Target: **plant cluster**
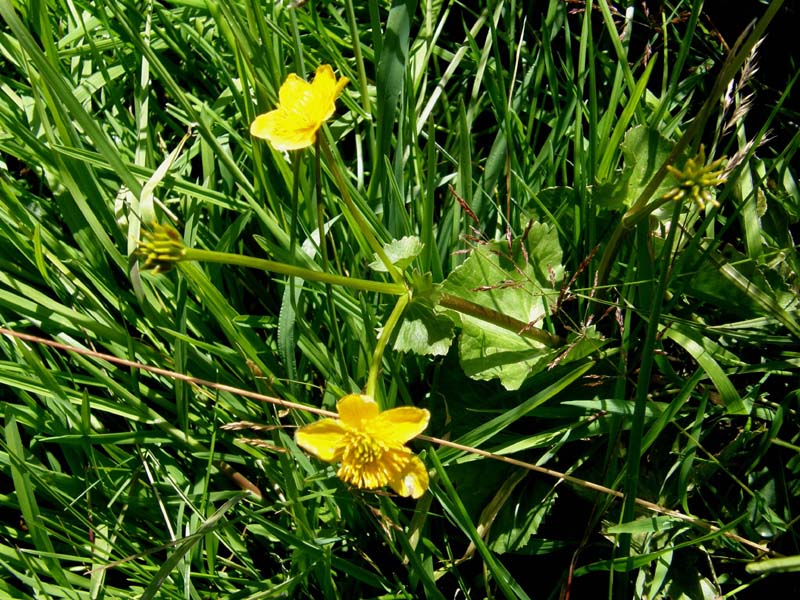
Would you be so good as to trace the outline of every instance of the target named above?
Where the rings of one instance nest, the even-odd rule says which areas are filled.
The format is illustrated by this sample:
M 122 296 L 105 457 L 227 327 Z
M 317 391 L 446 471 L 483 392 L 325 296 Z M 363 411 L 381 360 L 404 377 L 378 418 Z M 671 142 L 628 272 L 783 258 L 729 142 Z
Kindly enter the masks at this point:
M 756 86 L 761 42 L 787 8 L 772 0 L 737 40 L 726 40 L 698 0 L 616 6 L 608 2 L 399 0 L 278 2 L 177 0 L 1 2 L 0 137 L 0 380 L 3 384 L 1 593 L 11 598 L 479 598 L 582 597 L 637 598 L 743 598 L 787 586 L 784 573 L 800 570 L 800 432 L 798 256 L 793 229 L 800 216 L 796 161 L 800 135 L 789 95 L 800 73 L 790 56 L 789 78 L 768 93 Z

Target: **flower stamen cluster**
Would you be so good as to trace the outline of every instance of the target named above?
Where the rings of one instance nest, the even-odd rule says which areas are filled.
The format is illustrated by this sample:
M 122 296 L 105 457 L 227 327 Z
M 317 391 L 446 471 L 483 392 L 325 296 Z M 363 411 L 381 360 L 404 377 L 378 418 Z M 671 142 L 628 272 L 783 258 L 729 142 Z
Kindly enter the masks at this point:
M 701 145 L 698 153 L 695 157 L 687 159 L 682 171 L 670 165 L 666 166 L 669 173 L 678 181 L 678 185 L 665 194 L 662 198 L 678 201 L 688 198 L 695 202 L 700 210 L 706 209 L 708 204 L 718 208 L 720 205 L 713 195 L 713 188 L 723 184 L 726 180 L 723 166 L 727 159 L 722 157 L 706 165 L 705 146 Z
M 141 241 L 136 251 L 136 255 L 144 259 L 144 269 L 152 269 L 154 274 L 168 271 L 173 268 L 176 262 L 182 261 L 186 254 L 186 248 L 178 231 L 170 225 L 162 225 L 158 223 L 152 223 L 150 231 L 143 231 L 144 241 Z

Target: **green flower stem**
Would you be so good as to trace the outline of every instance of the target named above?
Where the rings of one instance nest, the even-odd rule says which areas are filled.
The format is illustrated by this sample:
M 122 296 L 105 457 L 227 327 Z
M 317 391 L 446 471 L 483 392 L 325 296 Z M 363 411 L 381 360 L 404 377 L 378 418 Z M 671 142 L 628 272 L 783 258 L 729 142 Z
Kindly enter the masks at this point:
M 345 4 L 348 24 L 353 45 L 354 56 L 358 71 L 361 100 L 365 113 L 369 115 L 372 111 L 368 90 L 366 72 L 361 50 L 361 45 L 359 37 L 359 29 L 356 21 L 353 0 L 346 0 Z
M 611 265 L 616 258 L 622 241 L 638 222 L 642 218 L 648 214 L 641 210 L 630 215 L 632 209 L 625 213 L 611 235 L 605 247 L 598 270 L 596 281 L 596 287 L 598 291 L 603 290 L 609 274 Z M 652 203 L 660 206 L 660 203 Z
M 447 294 L 443 294 L 438 301 L 440 306 L 468 315 L 517 333 L 552 348 L 563 346 L 565 342 L 561 337 L 550 333 L 514 318 L 494 310 L 461 298 Z
M 292 166 L 293 177 L 292 186 L 290 225 L 289 256 L 295 257 L 297 242 L 298 205 L 299 181 L 300 177 L 301 155 L 297 154 L 294 158 Z M 295 289 L 296 279 L 292 277 L 288 279 L 289 289 L 289 300 L 292 310 L 296 310 L 296 300 Z
M 290 223 L 290 239 L 289 248 L 290 256 L 294 257 L 297 243 L 297 239 L 298 203 L 299 181 L 300 175 L 301 159 L 301 155 L 296 155 L 293 160 L 292 169 L 293 176 L 292 187 Z
M 647 318 L 647 332 L 640 363 L 636 389 L 636 396 L 630 428 L 630 433 L 626 455 L 625 492 L 620 522 L 629 522 L 633 520 L 636 497 L 638 493 L 642 440 L 644 433 L 645 412 L 648 404 L 648 392 L 657 342 L 664 299 L 670 278 L 670 259 L 680 216 L 680 204 L 675 204 L 670 227 L 661 255 L 662 270 L 658 275 L 658 289 L 652 298 L 652 303 Z M 629 563 L 632 558 L 630 551 L 632 538 L 630 534 L 625 534 L 619 538 L 620 557 L 627 556 Z
M 348 211 L 358 225 L 359 229 L 366 239 L 372 249 L 384 265 L 392 279 L 397 283 L 401 283 L 403 279 L 402 275 L 387 256 L 383 247 L 373 233 L 369 225 L 353 202 L 346 185 L 346 183 L 341 173 L 324 137 L 320 136 L 321 140 L 320 147 L 330 168 L 341 194 L 343 200 Z
M 390 333 L 408 301 L 409 287 L 404 283 L 381 282 L 343 276 L 269 260 L 237 254 L 181 247 L 181 254 L 173 261 L 189 260 L 247 267 L 281 274 L 306 280 L 341 286 L 357 290 L 374 292 L 398 296 L 404 299 L 395 310 L 384 328 L 382 335 Z M 440 306 L 459 312 L 512 331 L 550 347 L 560 347 L 565 343 L 562 338 L 497 311 L 449 294 L 443 294 L 438 301 Z M 382 355 L 386 341 L 379 345 L 380 355 Z M 369 377 L 373 377 L 372 370 L 378 368 L 373 364 Z
M 264 259 L 235 254 L 191 248 L 186 248 L 182 260 L 190 260 L 248 267 L 282 274 L 307 280 L 338 285 L 358 290 L 382 293 L 398 296 L 404 296 L 408 293 L 406 286 L 401 283 L 396 283 L 373 281 L 322 272 Z
M 365 394 L 377 399 L 376 395 L 376 391 L 379 373 L 382 362 L 382 356 L 394 329 L 400 321 L 402 315 L 410 300 L 410 293 L 399 297 L 399 298 L 387 321 L 383 327 L 373 354 L 369 370 Z
M 608 241 L 604 250 L 598 270 L 596 289 L 599 291 L 595 298 L 601 298 L 603 294 L 605 285 L 613 262 L 616 258 L 621 244 L 625 238 L 641 221 L 645 219 L 654 211 L 666 204 L 671 199 L 662 197 L 648 204 L 639 207 L 633 206 L 624 214 Z M 659 182 L 663 179 L 663 175 L 659 177 L 660 171 L 653 178 Z M 606 308 L 602 304 L 598 304 L 598 309 Z M 666 168 L 662 167 L 663 172 L 667 172 Z
M 319 237 L 319 251 L 322 261 L 323 272 L 328 273 L 329 269 L 328 248 L 326 240 L 322 190 L 320 147 L 321 136 L 317 135 L 315 146 L 314 166 L 315 182 L 315 199 Z M 343 346 L 339 328 L 334 325 L 331 330 L 334 341 L 335 352 L 340 372 L 346 373 L 346 363 L 343 353 Z M 336 313 L 331 284 L 325 282 L 326 290 L 325 298 L 327 305 L 331 324 L 337 324 Z

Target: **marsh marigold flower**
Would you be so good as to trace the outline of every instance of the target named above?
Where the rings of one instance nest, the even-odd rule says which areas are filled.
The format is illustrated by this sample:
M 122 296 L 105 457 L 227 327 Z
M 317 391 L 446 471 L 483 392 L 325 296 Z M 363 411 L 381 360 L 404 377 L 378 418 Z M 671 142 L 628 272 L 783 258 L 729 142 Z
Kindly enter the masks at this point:
M 349 80 L 343 76 L 338 82 L 330 65 L 322 65 L 317 68 L 313 82 L 309 83 L 292 73 L 287 78 L 279 90 L 279 106 L 274 110 L 256 117 L 250 127 L 251 135 L 268 140 L 275 149 L 281 151 L 302 149 L 315 143 L 317 132 L 324 122 L 331 117 L 335 109 L 335 101 Z
M 374 489 L 388 485 L 400 495 L 418 498 L 423 495 L 428 486 L 428 475 L 424 463 L 404 444 L 426 429 L 431 414 L 427 410 L 414 407 L 400 407 L 380 412 L 377 404 L 370 396 L 351 394 L 340 399 L 337 404 L 338 419 L 325 418 L 301 428 L 294 435 L 298 445 L 326 462 L 341 462 L 337 474 L 340 479 L 359 488 Z

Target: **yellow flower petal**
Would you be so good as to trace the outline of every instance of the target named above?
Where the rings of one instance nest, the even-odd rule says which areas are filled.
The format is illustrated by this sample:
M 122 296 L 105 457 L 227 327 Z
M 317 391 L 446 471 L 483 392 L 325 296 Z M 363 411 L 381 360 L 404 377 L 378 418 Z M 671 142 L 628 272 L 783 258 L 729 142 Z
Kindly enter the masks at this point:
M 321 65 L 316 71 L 314 80 L 311 85 L 311 102 L 309 102 L 309 113 L 313 114 L 313 118 L 321 122 L 327 120 L 333 113 L 335 109 L 335 100 L 338 95 L 336 92 L 336 81 L 334 73 L 330 65 Z
M 266 139 L 268 135 L 274 127 L 274 119 L 276 111 L 273 111 L 257 116 L 250 126 L 250 133 L 252 136 Z
M 258 116 L 251 125 L 250 131 L 251 135 L 268 140 L 275 149 L 281 151 L 294 150 L 308 147 L 315 142 L 317 128 L 307 124 L 300 123 L 287 112 L 279 109 Z
M 250 131 L 253 136 L 265 139 L 277 150 L 282 151 L 302 149 L 311 145 L 316 141 L 317 132 L 324 122 L 332 116 L 335 110 L 335 101 L 349 80 L 344 77 L 337 81 L 332 68 L 328 65 L 321 65 L 317 70 L 313 83 L 309 83 L 294 74 L 289 75 L 279 90 L 279 106 L 274 110 L 258 116 L 251 125 Z
M 326 462 L 333 462 L 340 459 L 345 448 L 344 442 L 346 435 L 346 431 L 338 420 L 325 418 L 300 428 L 295 433 L 295 440 L 298 445 Z
M 424 431 L 430 421 L 430 414 L 427 410 L 414 407 L 405 406 L 388 410 L 379 414 L 369 426 L 371 432 L 389 446 L 404 444 Z
M 336 86 L 336 80 L 334 72 L 332 68 L 329 64 L 323 64 L 318 66 L 315 72 L 315 76 L 311 86 L 315 89 L 315 93 L 322 94 L 332 92 Z
M 292 72 L 282 85 L 279 91 L 279 107 L 290 108 L 306 102 L 309 95 L 313 93 L 312 84 L 310 84 Z
M 366 423 L 376 418 L 379 414 L 379 409 L 377 404 L 370 396 L 355 394 L 350 394 L 340 399 L 337 403 L 337 411 L 344 426 L 359 430 L 363 430 Z
M 343 77 L 338 80 L 333 94 L 334 100 L 339 97 L 344 88 L 350 81 L 348 77 Z
M 405 467 L 393 480 L 389 481 L 390 487 L 396 491 L 400 496 L 409 497 L 416 499 L 422 496 L 428 488 L 429 484 L 429 479 L 427 470 L 421 460 L 413 454 Z
M 343 89 L 349 82 L 349 78 L 343 77 L 337 81 L 331 66 L 326 64 L 318 67 L 316 71 L 314 79 L 311 85 L 312 92 L 310 98 L 313 99 L 309 103 L 309 109 L 314 108 L 308 112 L 314 114 L 315 120 L 324 121 L 331 117 L 335 109 L 335 101 L 338 97 Z

